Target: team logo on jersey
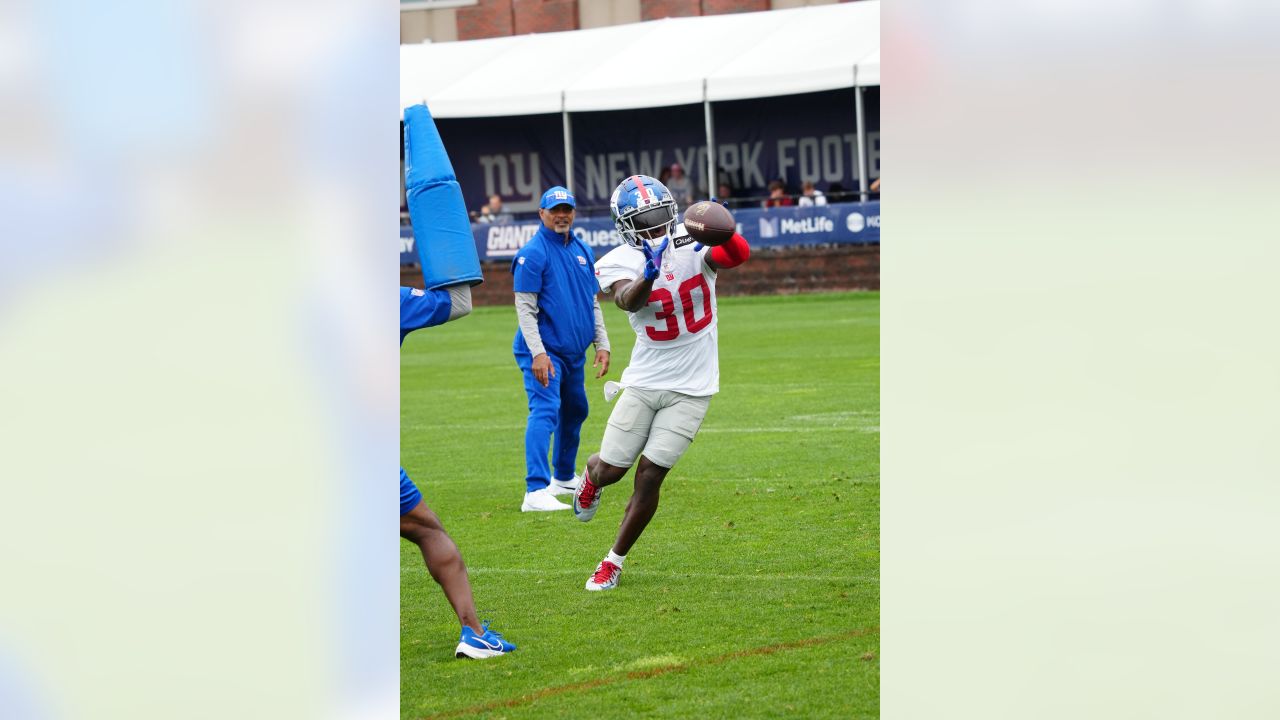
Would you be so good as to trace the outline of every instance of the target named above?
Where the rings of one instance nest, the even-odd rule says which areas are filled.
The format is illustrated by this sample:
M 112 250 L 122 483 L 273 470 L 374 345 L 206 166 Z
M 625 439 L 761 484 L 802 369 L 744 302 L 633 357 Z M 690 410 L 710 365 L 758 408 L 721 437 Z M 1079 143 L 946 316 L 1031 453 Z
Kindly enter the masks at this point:
M 579 263 L 579 264 L 585 266 L 587 263 L 586 259 L 582 256 L 580 255 L 576 257 Z
M 424 296 L 426 291 L 414 287 L 411 291 L 411 295 L 416 296 Z
M 517 258 L 517 264 L 522 265 L 525 263 L 525 257 L 522 256 Z

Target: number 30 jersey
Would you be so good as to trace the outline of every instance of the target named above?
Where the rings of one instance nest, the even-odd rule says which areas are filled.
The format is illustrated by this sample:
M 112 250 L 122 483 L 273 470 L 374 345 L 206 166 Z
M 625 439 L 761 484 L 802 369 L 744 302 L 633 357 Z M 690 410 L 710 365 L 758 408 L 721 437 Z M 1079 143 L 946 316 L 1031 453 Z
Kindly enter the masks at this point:
M 679 226 L 670 247 L 664 252 L 660 276 L 653 285 L 648 304 L 628 316 L 637 338 L 629 365 L 622 374 L 622 385 L 646 389 L 674 391 L 694 396 L 710 396 L 719 391 L 717 312 L 715 290 L 716 273 L 703 261 L 710 248 L 694 251 L 694 243 Z M 613 284 L 621 280 L 640 280 L 646 260 L 642 252 L 625 244 L 608 253 L 595 264 L 600 287 L 611 294 Z

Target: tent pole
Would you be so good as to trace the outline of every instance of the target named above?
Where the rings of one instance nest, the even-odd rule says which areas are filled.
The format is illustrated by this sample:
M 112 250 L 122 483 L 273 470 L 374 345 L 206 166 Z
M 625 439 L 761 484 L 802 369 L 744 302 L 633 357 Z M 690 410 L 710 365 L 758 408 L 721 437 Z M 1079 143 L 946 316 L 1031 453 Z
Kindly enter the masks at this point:
M 574 192 L 573 162 L 573 149 L 571 123 L 565 99 L 565 92 L 562 90 L 562 117 L 564 140 L 566 187 L 572 192 Z
M 863 96 L 863 88 L 857 84 L 857 67 L 854 66 L 854 80 L 856 115 L 858 158 L 859 199 L 864 202 L 868 200 L 867 166 L 865 140 L 865 126 Z
M 714 132 L 713 114 L 707 91 L 707 80 L 703 79 L 704 107 L 707 150 L 707 192 L 709 198 L 716 198 L 718 189 L 717 184 Z

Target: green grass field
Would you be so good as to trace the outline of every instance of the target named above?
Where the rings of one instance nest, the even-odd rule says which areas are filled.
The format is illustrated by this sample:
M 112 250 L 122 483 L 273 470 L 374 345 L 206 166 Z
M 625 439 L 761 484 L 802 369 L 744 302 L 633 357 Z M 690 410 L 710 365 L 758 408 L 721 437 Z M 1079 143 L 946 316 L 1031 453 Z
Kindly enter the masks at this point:
M 513 307 L 479 308 L 469 318 L 408 336 L 401 353 L 401 461 L 458 544 L 469 568 L 479 614 L 520 648 L 510 656 L 481 661 L 454 660 L 458 622 L 413 544 L 401 541 L 401 711 L 404 718 L 443 717 L 538 718 L 582 717 L 819 718 L 878 717 L 879 708 L 879 293 L 849 293 L 802 296 L 720 298 L 721 389 L 694 444 L 664 482 L 660 509 L 629 555 L 617 589 L 589 594 L 582 585 L 612 544 L 631 486 L 631 475 L 607 490 L 595 520 L 580 524 L 571 512 L 519 513 L 524 486 L 523 437 L 527 400 L 509 347 L 516 327 Z M 584 426 L 578 466 L 597 449 L 610 408 L 588 366 L 591 414 Z M 608 379 L 619 379 L 635 339 L 623 313 L 609 304 L 605 315 L 615 353 Z

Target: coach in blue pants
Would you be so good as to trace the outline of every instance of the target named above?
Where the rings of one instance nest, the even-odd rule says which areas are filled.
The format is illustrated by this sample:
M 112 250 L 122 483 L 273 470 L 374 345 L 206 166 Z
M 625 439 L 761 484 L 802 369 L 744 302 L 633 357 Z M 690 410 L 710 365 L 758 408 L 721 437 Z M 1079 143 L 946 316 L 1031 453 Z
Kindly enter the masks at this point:
M 599 288 L 594 274 L 594 256 L 589 247 L 570 232 L 576 211 L 576 199 L 566 188 L 557 186 L 543 193 L 539 213 L 542 225 L 532 239 L 519 251 L 511 265 L 518 325 L 513 344 L 515 359 L 522 372 L 530 406 L 525 437 L 526 491 L 521 508 L 523 512 L 565 510 L 571 506 L 555 499 L 556 495 L 571 495 L 576 487 L 575 467 L 581 427 L 589 412 L 585 388 L 585 351 L 594 342 L 596 379 L 608 371 L 610 352 L 601 310 L 596 297 Z M 552 463 L 547 462 L 553 434 Z

